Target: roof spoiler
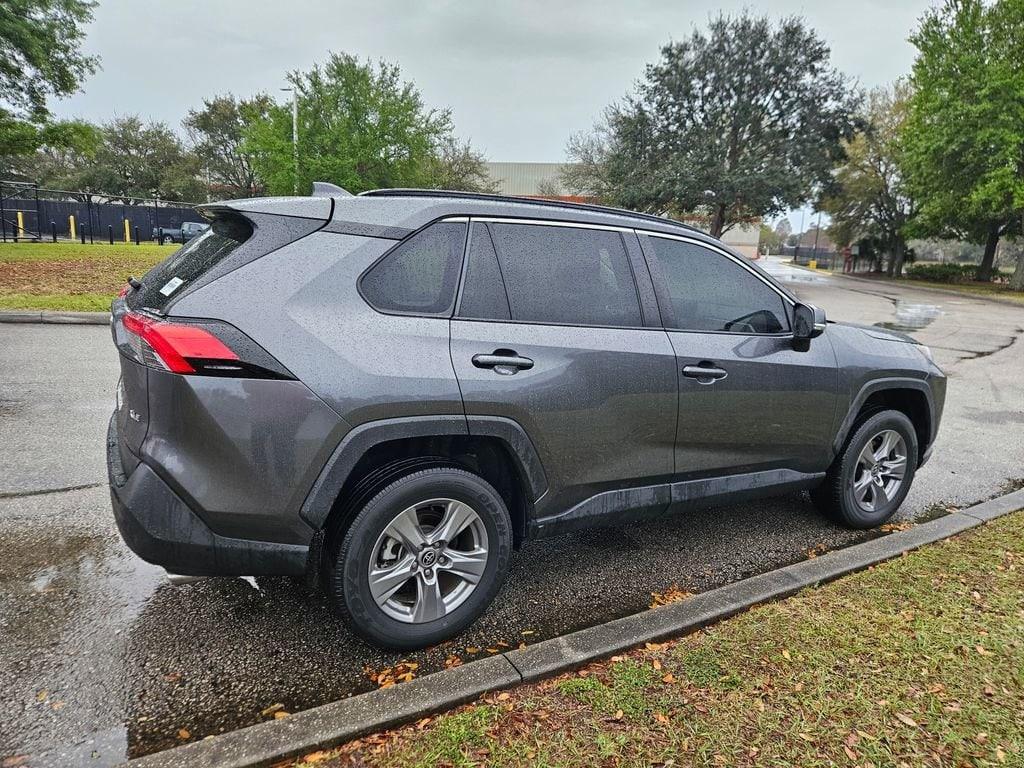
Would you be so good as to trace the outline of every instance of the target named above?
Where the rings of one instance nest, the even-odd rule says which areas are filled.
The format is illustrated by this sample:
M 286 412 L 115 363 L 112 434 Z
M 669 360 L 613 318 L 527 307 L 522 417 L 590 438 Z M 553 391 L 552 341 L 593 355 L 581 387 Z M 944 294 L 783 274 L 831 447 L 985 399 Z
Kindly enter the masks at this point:
M 346 190 L 336 185 L 325 182 L 313 182 L 311 196 L 316 197 L 352 197 L 352 194 Z

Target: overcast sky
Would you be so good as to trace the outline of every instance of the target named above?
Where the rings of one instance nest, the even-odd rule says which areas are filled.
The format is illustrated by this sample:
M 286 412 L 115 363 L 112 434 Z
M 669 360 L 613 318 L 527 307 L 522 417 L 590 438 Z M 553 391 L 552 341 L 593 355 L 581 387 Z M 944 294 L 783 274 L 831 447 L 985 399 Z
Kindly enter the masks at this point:
M 693 0 L 620 2 L 549 0 L 494 1 L 300 0 L 101 0 L 84 47 L 101 57 L 102 69 L 85 82 L 83 92 L 53 105 L 57 115 L 103 121 L 114 115 L 137 114 L 179 127 L 184 113 L 207 97 L 228 92 L 244 97 L 263 90 L 278 96 L 286 73 L 322 61 L 331 50 L 399 63 L 406 78 L 417 83 L 428 105 L 451 107 L 457 132 L 492 160 L 560 161 L 569 134 L 589 127 L 607 104 L 623 96 L 668 40 L 683 38 L 719 11 L 738 12 L 744 7 L 775 16 L 802 14 L 831 46 L 834 64 L 865 87 L 884 84 L 909 72 L 914 50 L 905 39 L 930 2 L 926 0 L 841 0 L 744 2 Z

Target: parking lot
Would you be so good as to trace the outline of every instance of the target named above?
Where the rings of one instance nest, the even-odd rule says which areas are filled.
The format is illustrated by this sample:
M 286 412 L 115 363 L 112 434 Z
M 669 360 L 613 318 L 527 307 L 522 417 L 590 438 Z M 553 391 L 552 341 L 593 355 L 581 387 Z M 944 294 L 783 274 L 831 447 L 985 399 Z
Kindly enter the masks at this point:
M 292 712 L 375 687 L 371 675 L 401 658 L 364 645 L 331 616 L 323 600 L 289 579 L 210 580 L 181 587 L 169 586 L 162 571 L 135 558 L 120 541 L 112 522 L 105 482 L 104 437 L 117 379 L 116 354 L 105 326 L 0 325 L 0 527 L 4 547 L 0 567 L 0 756 L 29 754 L 29 765 L 103 765 L 265 719 L 275 705 Z M 527 545 L 514 556 L 507 585 L 490 610 L 467 634 L 448 644 L 405 657 L 420 675 L 499 649 L 540 640 L 643 609 L 668 589 L 699 592 L 869 536 L 839 529 L 819 518 L 805 496 L 795 495 L 757 503 L 708 510 L 654 525 L 590 531 Z M 1024 476 L 1024 308 L 882 283 L 825 276 L 771 261 L 767 266 L 807 301 L 823 306 L 831 319 L 904 328 L 928 345 L 950 378 L 944 419 L 931 462 L 921 470 L 898 519 L 909 521 L 987 498 Z

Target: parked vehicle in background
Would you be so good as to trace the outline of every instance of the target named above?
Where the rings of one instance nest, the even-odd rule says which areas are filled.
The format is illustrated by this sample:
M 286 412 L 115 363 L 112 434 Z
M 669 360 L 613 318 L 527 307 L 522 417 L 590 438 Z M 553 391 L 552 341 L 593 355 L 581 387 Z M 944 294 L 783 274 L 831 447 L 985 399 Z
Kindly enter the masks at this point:
M 166 227 L 153 227 L 153 239 L 160 244 L 185 243 L 201 234 L 209 228 L 209 223 L 205 222 L 183 222 L 180 228 Z
M 436 644 L 465 628 L 487 607 L 502 585 L 512 549 L 525 541 L 596 525 L 647 522 L 695 508 L 809 488 L 819 510 L 846 527 L 871 528 L 891 518 L 932 449 L 943 408 L 946 380 L 927 349 L 901 333 L 829 322 L 745 258 L 691 227 L 657 217 L 594 206 L 439 191 L 379 190 L 356 197 L 318 185 L 319 196 L 226 201 L 198 208 L 213 226 L 122 292 L 111 308 L 123 375 L 107 439 L 113 511 L 126 543 L 144 559 L 186 575 L 311 575 L 319 578 L 335 607 L 361 636 L 378 645 L 407 649 Z

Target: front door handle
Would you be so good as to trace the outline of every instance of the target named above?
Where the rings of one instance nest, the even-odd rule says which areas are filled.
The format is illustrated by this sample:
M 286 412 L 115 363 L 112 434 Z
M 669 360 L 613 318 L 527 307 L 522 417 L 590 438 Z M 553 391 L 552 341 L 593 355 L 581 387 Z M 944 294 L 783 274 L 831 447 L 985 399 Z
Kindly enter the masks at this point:
M 723 379 L 728 375 L 727 371 L 723 369 L 711 366 L 695 365 L 688 365 L 683 368 L 682 372 L 684 376 L 695 379 L 701 384 L 711 384 L 718 380 Z
M 513 351 L 501 349 L 489 354 L 476 354 L 471 358 L 473 365 L 479 368 L 490 368 L 499 373 L 507 374 L 532 368 L 534 364 L 534 360 L 519 355 Z

